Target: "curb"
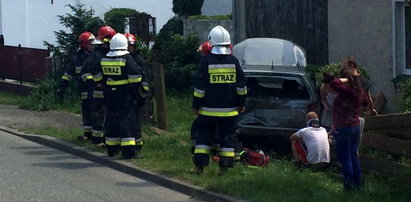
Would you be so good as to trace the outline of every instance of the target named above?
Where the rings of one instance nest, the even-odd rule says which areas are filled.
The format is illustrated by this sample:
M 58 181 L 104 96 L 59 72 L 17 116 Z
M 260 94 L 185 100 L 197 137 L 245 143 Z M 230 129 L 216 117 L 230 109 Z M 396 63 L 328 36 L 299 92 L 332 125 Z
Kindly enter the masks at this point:
M 144 180 L 152 182 L 170 189 L 190 196 L 196 199 L 207 201 L 232 202 L 245 201 L 245 200 L 236 198 L 213 192 L 204 190 L 203 188 L 193 185 L 174 179 L 169 178 L 163 175 L 142 169 L 128 162 L 121 160 L 115 160 L 99 152 L 91 151 L 87 149 L 59 139 L 48 136 L 30 134 L 26 134 L 13 129 L 2 126 L 0 126 L 0 131 L 12 134 L 36 143 L 40 144 L 78 156 L 93 162 L 101 164 L 118 171 Z

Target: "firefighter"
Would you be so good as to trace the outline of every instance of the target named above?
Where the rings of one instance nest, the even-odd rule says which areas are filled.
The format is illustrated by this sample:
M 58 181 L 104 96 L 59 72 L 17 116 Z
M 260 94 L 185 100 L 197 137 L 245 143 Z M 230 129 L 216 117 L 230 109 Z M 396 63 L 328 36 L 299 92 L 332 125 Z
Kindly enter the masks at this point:
M 142 79 L 141 83 L 142 87 L 137 94 L 133 94 L 133 111 L 135 112 L 135 116 L 133 116 L 134 120 L 133 119 L 134 126 L 132 130 L 135 135 L 136 143 L 136 153 L 137 151 L 136 158 L 142 158 L 142 156 L 139 152 L 142 148 L 143 144 L 141 126 L 141 118 L 142 112 L 151 114 L 150 109 L 154 109 L 152 106 L 149 110 L 147 107 L 143 108 L 147 102 L 147 98 L 149 94 L 150 84 L 150 72 L 142 55 L 140 51 L 136 49 L 136 45 L 137 39 L 133 34 L 127 33 L 125 35 L 127 39 L 128 43 L 128 51 L 135 60 L 138 65 L 143 68 Z
M 139 66 L 127 50 L 128 44 L 127 39 L 123 34 L 117 33 L 112 39 L 110 43 L 110 51 L 106 55 L 97 65 L 98 74 L 102 76 L 93 78 L 95 81 L 102 85 L 104 90 L 105 104 L 107 111 L 105 130 L 105 138 L 108 156 L 112 157 L 121 150 L 122 155 L 124 159 L 129 159 L 135 157 L 136 151 L 136 142 L 135 135 L 133 132 L 134 125 L 133 120 L 135 120 L 136 113 L 132 110 L 133 106 L 133 95 L 138 94 L 141 87 L 142 75 L 143 71 L 141 66 Z
M 204 56 L 201 60 L 199 68 L 196 76 L 193 103 L 193 112 L 198 115 L 198 134 L 194 151 L 194 160 L 195 168 L 191 171 L 195 174 L 202 174 L 203 168 L 209 164 L 209 156 L 213 133 L 218 129 L 220 144 L 219 157 L 220 155 L 219 164 L 220 168 L 219 175 L 224 174 L 234 163 L 234 149 L 237 143 L 235 131 L 236 129 L 236 121 L 238 114 L 244 111 L 245 98 L 247 93 L 245 76 L 237 58 L 231 54 L 230 43 L 230 35 L 227 30 L 220 26 L 216 26 L 210 32 L 208 37 L 212 47 L 211 54 Z
M 88 92 L 88 88 L 81 78 L 81 68 L 89 54 L 93 51 L 94 46 L 92 43 L 95 39 L 94 35 L 89 32 L 83 32 L 79 37 L 79 48 L 75 54 L 72 58 L 70 64 L 63 75 L 59 84 L 58 95 L 62 98 L 65 90 L 69 84 L 70 80 L 73 79 L 77 82 L 78 93 L 82 102 L 81 106 L 82 114 L 82 122 L 84 134 L 77 139 L 85 141 L 90 140 L 92 135 L 91 114 L 91 92 Z
M 109 51 L 109 45 L 111 38 L 117 33 L 114 29 L 108 26 L 103 26 L 98 29 L 98 34 L 94 43 L 96 46 L 94 51 L 90 55 L 85 62 L 82 68 L 81 73 L 83 81 L 86 83 L 89 89 L 92 93 L 92 102 L 91 106 L 92 110 L 92 141 L 96 146 L 100 147 L 104 146 L 104 138 L 103 140 L 104 132 L 105 111 L 104 102 L 104 97 L 103 90 L 101 85 L 96 85 L 93 79 L 102 77 L 101 73 L 97 70 L 95 68 L 100 61 Z

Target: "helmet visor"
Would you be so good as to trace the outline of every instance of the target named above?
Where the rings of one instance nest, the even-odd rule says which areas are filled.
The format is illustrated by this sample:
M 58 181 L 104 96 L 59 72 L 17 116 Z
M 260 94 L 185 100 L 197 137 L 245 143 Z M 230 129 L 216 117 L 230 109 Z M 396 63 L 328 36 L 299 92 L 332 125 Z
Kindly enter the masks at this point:
M 219 55 L 227 55 L 231 54 L 231 49 L 227 46 L 213 46 L 212 51 L 211 49 L 211 53 Z

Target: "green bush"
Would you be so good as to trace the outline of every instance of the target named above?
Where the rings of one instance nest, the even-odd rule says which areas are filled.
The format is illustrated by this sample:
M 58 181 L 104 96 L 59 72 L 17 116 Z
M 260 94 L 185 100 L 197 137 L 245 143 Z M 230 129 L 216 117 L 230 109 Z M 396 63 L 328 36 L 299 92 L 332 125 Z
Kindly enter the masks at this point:
M 395 87 L 398 91 L 402 92 L 401 97 L 400 109 L 405 112 L 410 112 L 411 110 L 411 76 L 403 75 L 392 80 L 393 84 L 394 82 Z
M 171 37 L 171 40 L 165 43 L 164 49 L 162 49 L 161 54 L 167 59 L 163 61 L 165 72 L 165 80 L 167 88 L 173 90 L 182 90 L 186 89 L 191 88 L 192 84 L 192 76 L 193 72 L 197 67 L 200 60 L 200 54 L 196 51 L 198 47 L 198 38 L 195 34 L 191 34 L 186 36 L 176 34 Z
M 166 43 L 171 40 L 172 35 L 177 34 L 183 35 L 183 21 L 175 17 L 169 19 L 165 25 L 160 29 L 159 33 L 156 37 L 155 40 L 155 44 L 154 44 L 152 49 L 157 53 L 161 53 L 161 50 L 165 47 L 165 43 Z M 156 57 L 156 60 L 161 63 L 165 61 L 169 59 L 164 59 L 160 57 Z
M 124 33 L 125 28 L 126 24 L 125 18 L 139 14 L 139 12 L 133 9 L 125 8 L 114 8 L 104 14 L 104 19 L 108 25 L 118 32 L 120 33 Z
M 339 73 L 341 69 L 341 65 L 333 63 L 333 64 L 324 65 L 324 66 L 309 65 L 305 68 L 305 72 L 307 73 L 309 77 L 318 89 L 321 86 L 323 78 L 323 76 L 322 76 L 324 72 L 331 73 L 329 74 L 336 76 L 334 77 L 339 77 Z M 359 67 L 359 71 L 364 78 L 369 79 L 369 77 L 364 67 L 360 66 Z
M 219 15 L 211 16 L 199 15 L 189 16 L 188 19 L 192 19 L 207 20 L 232 20 L 232 15 L 230 14 L 228 15 Z
M 76 113 L 80 112 L 79 102 L 77 92 L 72 89 L 76 89 L 76 86 L 72 86 L 66 89 L 64 100 L 60 100 L 55 93 L 58 86 L 58 82 L 54 79 L 50 78 L 43 81 L 37 85 L 35 89 L 31 93 L 31 94 L 24 99 L 20 105 L 20 108 L 39 111 L 52 110 L 62 108 L 70 111 Z M 74 83 L 70 85 L 75 85 Z

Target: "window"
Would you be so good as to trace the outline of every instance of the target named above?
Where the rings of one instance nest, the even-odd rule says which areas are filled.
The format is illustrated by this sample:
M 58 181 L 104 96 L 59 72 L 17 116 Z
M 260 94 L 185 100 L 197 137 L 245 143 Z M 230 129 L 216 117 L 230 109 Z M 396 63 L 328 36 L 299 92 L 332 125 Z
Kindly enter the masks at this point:
M 411 7 L 407 1 L 403 0 L 395 0 L 395 14 L 394 18 L 395 22 L 394 21 L 395 31 L 395 64 L 397 72 L 398 72 L 396 76 L 403 74 L 411 75 Z
M 411 6 L 408 4 L 406 4 L 404 14 L 405 12 L 405 45 L 406 43 L 405 50 L 405 55 L 406 59 L 405 66 L 406 70 L 407 70 L 411 71 Z

